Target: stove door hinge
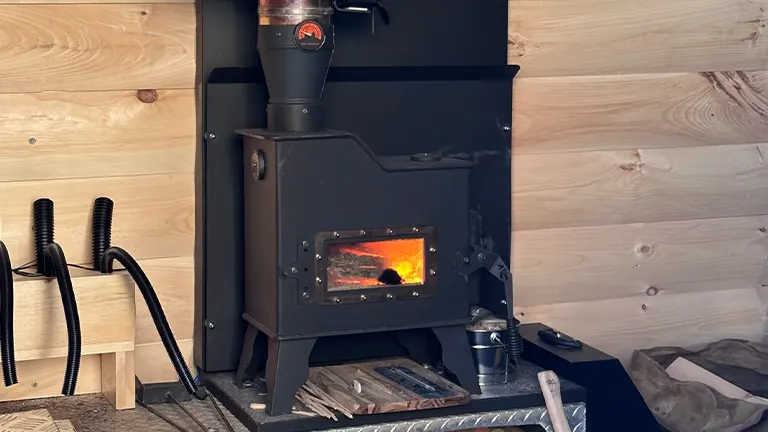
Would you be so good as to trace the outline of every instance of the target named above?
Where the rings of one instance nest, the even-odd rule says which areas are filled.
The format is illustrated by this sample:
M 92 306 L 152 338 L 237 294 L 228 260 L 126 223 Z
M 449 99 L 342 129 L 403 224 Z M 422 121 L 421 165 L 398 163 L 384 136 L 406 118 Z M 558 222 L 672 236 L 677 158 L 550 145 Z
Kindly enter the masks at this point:
M 298 267 L 294 266 L 290 266 L 292 267 L 285 267 L 282 272 L 284 276 L 289 277 L 298 277 L 299 271 Z
M 281 273 L 285 279 L 294 279 L 298 280 L 297 285 L 299 287 L 298 294 L 298 299 L 299 303 L 306 303 L 311 302 L 312 295 L 312 291 L 307 283 L 303 283 L 302 278 L 302 272 L 298 264 L 294 265 L 290 265 L 283 267 Z M 305 278 L 308 272 L 304 272 Z

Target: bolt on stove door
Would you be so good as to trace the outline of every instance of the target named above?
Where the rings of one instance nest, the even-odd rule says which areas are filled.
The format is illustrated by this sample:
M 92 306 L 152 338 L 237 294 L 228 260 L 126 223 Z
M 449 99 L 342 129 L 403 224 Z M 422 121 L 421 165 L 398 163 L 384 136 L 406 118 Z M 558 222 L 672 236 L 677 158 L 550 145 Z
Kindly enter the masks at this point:
M 380 229 L 322 232 L 315 236 L 316 255 L 315 260 L 315 299 L 318 304 L 329 305 L 400 300 L 412 300 L 432 297 L 437 294 L 436 230 L 432 227 L 393 227 Z

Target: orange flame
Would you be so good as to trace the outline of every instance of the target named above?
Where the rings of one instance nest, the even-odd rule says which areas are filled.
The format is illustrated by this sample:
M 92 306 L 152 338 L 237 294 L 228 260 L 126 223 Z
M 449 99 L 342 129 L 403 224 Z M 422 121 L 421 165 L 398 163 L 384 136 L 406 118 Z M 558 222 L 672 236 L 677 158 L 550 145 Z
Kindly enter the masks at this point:
M 423 284 L 425 279 L 424 272 L 424 238 L 414 238 L 412 239 L 399 239 L 339 245 L 334 248 L 337 254 L 344 253 L 364 257 L 370 257 L 376 261 L 378 265 L 362 264 L 356 267 L 362 271 L 369 270 L 378 270 L 379 274 L 386 269 L 391 269 L 397 272 L 402 280 L 402 284 Z M 342 285 L 352 289 L 359 288 L 374 287 L 383 285 L 377 278 L 363 277 L 356 277 L 349 275 L 332 278 L 329 271 L 329 284 L 338 288 Z

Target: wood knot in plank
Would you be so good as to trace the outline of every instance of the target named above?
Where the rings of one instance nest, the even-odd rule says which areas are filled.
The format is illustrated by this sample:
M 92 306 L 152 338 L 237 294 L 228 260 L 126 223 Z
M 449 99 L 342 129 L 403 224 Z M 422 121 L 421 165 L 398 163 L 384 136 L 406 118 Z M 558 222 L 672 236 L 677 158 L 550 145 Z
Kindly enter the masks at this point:
M 632 172 L 636 172 L 642 174 L 643 169 L 646 163 L 642 161 L 642 156 L 639 150 L 634 150 L 631 154 L 631 156 L 634 160 L 630 162 L 622 163 L 618 165 L 618 168 L 624 171 Z
M 514 56 L 520 58 L 524 57 L 527 53 L 527 43 L 526 38 L 521 35 L 517 34 L 510 34 L 508 37 L 508 48 L 509 54 Z
M 764 84 L 755 79 L 751 74 L 743 71 L 728 71 L 724 72 L 701 72 L 700 75 L 708 81 L 713 88 L 715 92 L 720 94 L 727 98 L 729 103 L 738 107 L 745 111 L 748 115 L 764 118 L 768 118 L 768 97 L 764 92 Z
M 158 97 L 157 91 L 153 89 L 141 89 L 136 92 L 137 99 L 143 103 L 147 103 L 150 104 L 156 102 Z

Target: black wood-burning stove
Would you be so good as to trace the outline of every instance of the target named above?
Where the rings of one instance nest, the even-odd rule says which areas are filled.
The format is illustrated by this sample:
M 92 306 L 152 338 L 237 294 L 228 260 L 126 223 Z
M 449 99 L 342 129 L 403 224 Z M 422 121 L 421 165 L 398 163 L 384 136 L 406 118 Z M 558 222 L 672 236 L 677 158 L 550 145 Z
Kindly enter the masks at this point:
M 349 132 L 326 129 L 320 101 L 334 47 L 333 0 L 260 0 L 259 51 L 269 93 L 268 128 L 240 131 L 244 138 L 245 261 L 246 265 L 244 313 L 248 326 L 239 369 L 241 378 L 251 363 L 258 332 L 268 336 L 266 369 L 267 407 L 270 414 L 290 414 L 295 393 L 308 377 L 310 354 L 318 338 L 361 333 L 431 328 L 442 346 L 442 360 L 468 391 L 480 392 L 464 326 L 471 321 L 468 279 L 457 270 L 456 252 L 469 254 L 469 171 L 475 163 L 434 153 L 377 157 L 361 139 Z
M 307 378 L 309 364 L 407 354 L 422 363 L 438 363 L 452 379 L 474 394 L 480 391 L 466 332 L 472 305 L 481 305 L 495 313 L 511 316 L 511 286 L 508 273 L 481 275 L 473 270 L 509 260 L 511 86 L 517 67 L 506 65 L 507 0 L 489 0 L 479 7 L 475 0 L 211 0 L 198 3 L 203 85 L 205 141 L 198 154 L 198 224 L 196 262 L 196 362 L 205 373 L 238 369 L 234 380 L 242 388 L 259 385 L 260 371 L 265 369 L 267 411 L 272 415 L 290 413 L 295 392 Z

